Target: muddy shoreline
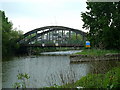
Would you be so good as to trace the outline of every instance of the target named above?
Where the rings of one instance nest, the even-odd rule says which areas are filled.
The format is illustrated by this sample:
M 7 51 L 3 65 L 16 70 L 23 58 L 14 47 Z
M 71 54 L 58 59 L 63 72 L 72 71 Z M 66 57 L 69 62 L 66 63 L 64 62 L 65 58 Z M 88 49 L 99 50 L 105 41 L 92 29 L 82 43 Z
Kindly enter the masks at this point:
M 95 61 L 103 61 L 112 60 L 116 60 L 120 61 L 120 53 L 111 53 L 113 54 L 110 53 L 100 56 L 86 55 L 70 55 L 70 63 L 84 62 Z

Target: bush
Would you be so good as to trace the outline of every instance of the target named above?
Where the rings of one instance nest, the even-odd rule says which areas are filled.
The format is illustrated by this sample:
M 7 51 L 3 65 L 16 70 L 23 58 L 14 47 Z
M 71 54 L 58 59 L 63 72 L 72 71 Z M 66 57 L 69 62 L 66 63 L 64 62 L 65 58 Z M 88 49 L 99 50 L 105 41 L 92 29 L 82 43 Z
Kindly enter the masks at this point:
M 120 88 L 120 68 L 119 67 L 115 67 L 117 68 L 114 68 L 105 74 L 88 74 L 87 76 L 83 77 L 75 83 L 75 86 L 81 86 L 87 88 L 111 88 L 109 89 L 116 88 Z
M 103 87 L 106 88 L 117 88 L 115 87 L 120 88 L 120 68 L 113 68 L 113 69 L 106 73 L 105 76 L 103 83 Z

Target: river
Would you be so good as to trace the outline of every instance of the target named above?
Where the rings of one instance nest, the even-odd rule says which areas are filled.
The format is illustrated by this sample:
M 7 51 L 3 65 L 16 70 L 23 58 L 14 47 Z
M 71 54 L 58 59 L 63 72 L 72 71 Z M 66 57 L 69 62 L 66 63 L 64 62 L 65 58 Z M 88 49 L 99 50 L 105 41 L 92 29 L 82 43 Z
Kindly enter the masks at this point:
M 17 79 L 17 75 L 20 73 L 27 73 L 30 77 L 27 83 L 27 87 L 32 88 L 36 88 L 47 87 L 52 86 L 56 84 L 57 85 L 62 85 L 68 82 L 73 82 L 80 79 L 83 75 L 84 76 L 89 73 L 104 73 L 113 67 L 118 66 L 119 66 L 119 63 L 116 61 L 115 60 L 113 64 L 113 61 L 107 61 L 101 62 L 103 61 L 95 62 L 89 62 L 74 64 L 70 63 L 69 53 L 70 54 L 72 54 L 79 51 L 66 51 L 64 52 L 45 52 L 40 56 L 31 56 L 15 57 L 11 60 L 7 61 L 4 61 L 2 64 L 2 72 L 3 70 L 2 79 L 3 77 L 2 82 L 3 88 L 12 88 L 14 83 L 20 81 Z M 47 55 L 48 53 L 49 55 L 49 56 Z M 56 57 L 55 55 L 56 53 Z

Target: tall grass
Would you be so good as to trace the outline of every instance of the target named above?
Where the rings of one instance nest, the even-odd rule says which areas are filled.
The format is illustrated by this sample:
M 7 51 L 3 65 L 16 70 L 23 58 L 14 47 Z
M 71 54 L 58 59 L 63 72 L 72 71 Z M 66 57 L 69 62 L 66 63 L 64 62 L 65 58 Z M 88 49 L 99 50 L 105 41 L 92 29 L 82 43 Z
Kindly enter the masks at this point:
M 75 53 L 77 54 L 84 55 L 88 55 L 99 56 L 112 53 L 120 53 L 120 50 L 107 50 L 95 49 L 85 49 L 81 52 Z
M 78 75 L 74 72 L 76 71 L 71 70 L 69 71 L 60 71 L 58 74 L 57 72 L 53 74 L 53 73 L 48 77 L 46 81 L 48 85 L 49 86 L 56 87 L 60 85 L 65 85 L 69 83 L 70 84 L 71 83 L 75 83 L 76 79 L 76 75 Z
M 116 67 L 106 73 L 104 74 L 88 74 L 87 76 L 83 77 L 75 83 L 74 82 L 75 86 L 82 86 L 86 88 L 111 88 L 109 89 L 116 88 L 120 88 L 120 67 Z
M 109 89 L 113 89 L 120 88 L 120 67 L 116 67 L 112 69 L 111 70 L 104 74 L 88 74 L 88 75 L 83 77 L 79 80 L 75 81 L 77 82 L 72 83 L 68 83 L 61 86 L 55 85 L 57 86 L 48 87 L 51 88 L 75 88 L 79 87 L 88 88 L 102 88 L 100 89 L 104 88 L 105 90 L 105 88 L 111 90 Z
M 107 62 L 94 62 L 93 64 L 93 61 L 91 65 L 90 63 L 90 72 L 92 73 L 89 73 L 85 76 L 84 76 L 78 80 L 76 81 L 75 79 L 77 74 L 73 71 L 64 73 L 62 72 L 56 74 L 58 75 L 52 75 L 46 80 L 50 82 L 49 83 L 51 87 L 48 88 L 75 88 L 81 86 L 79 87 L 90 88 L 118 88 L 120 85 L 120 63 L 119 61 L 115 63 L 114 62 L 110 62 L 106 61 Z M 61 83 L 62 84 L 59 84 L 55 83 L 55 79 L 57 81 L 56 77 L 57 78 L 59 78 L 59 79 Z M 113 63 L 115 64 L 110 64 Z M 50 79 L 51 78 L 53 79 Z

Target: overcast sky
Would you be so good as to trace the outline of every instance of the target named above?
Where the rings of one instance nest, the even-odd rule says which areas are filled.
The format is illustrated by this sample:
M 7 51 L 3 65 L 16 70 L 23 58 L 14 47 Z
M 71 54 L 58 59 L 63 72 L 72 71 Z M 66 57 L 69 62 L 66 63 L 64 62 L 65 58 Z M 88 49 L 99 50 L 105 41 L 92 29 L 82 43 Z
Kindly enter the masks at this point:
M 81 12 L 85 12 L 86 10 L 86 1 L 88 0 L 1 0 L 0 3 L 0 10 L 1 10 L 5 11 L 6 15 L 9 19 L 9 21 L 12 21 L 14 29 L 15 27 L 19 29 L 20 29 L 26 33 L 26 32 L 34 29 L 37 28 L 45 26 L 49 26 L 53 25 L 64 26 L 73 28 L 83 30 L 82 27 L 83 23 L 81 19 Z

